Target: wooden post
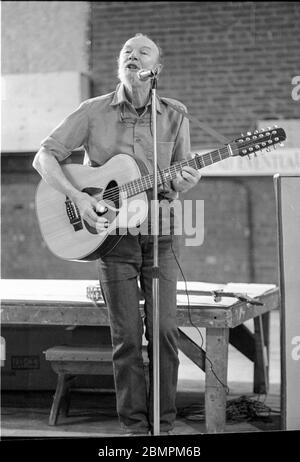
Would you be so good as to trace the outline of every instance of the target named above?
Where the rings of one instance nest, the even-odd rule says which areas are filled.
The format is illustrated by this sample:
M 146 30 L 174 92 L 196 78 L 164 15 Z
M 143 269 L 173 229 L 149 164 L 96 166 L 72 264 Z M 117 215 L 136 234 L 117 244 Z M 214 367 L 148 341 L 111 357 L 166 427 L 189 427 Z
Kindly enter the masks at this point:
M 254 374 L 254 393 L 263 394 L 267 394 L 269 385 L 268 380 L 268 347 L 269 337 L 268 333 L 269 321 L 268 319 L 269 313 L 266 313 L 264 318 L 260 316 L 254 318 L 255 342 L 255 351 Z M 268 335 L 265 338 L 265 333 Z
M 226 415 L 227 374 L 228 361 L 229 328 L 210 328 L 206 330 L 206 358 L 205 369 L 206 373 L 205 386 L 205 400 L 206 428 L 208 433 L 215 433 L 225 431 Z

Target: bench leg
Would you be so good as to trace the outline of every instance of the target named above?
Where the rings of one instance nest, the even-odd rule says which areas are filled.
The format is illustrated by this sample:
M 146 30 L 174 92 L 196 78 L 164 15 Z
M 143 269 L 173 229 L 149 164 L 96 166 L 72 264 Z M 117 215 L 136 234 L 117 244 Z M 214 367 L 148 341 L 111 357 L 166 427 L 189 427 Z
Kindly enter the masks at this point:
M 71 383 L 75 377 L 76 376 L 68 376 L 65 381 L 65 390 L 62 401 L 61 409 L 61 413 L 63 417 L 68 417 L 69 413 L 71 399 L 70 386 Z
M 62 400 L 65 396 L 67 388 L 68 388 L 67 381 L 68 377 L 66 374 L 60 373 L 59 372 L 58 377 L 57 385 L 52 405 L 49 418 L 49 425 L 53 426 L 56 425 L 57 420 Z
M 67 391 L 64 397 L 61 409 L 61 415 L 64 417 L 68 417 L 69 413 L 70 406 L 70 402 L 71 398 L 70 393 L 71 392 Z
M 206 349 L 205 372 L 205 405 L 206 427 L 207 433 L 213 433 L 222 432 L 225 430 L 226 418 L 226 406 L 227 384 L 228 356 L 229 330 L 228 328 L 206 328 Z

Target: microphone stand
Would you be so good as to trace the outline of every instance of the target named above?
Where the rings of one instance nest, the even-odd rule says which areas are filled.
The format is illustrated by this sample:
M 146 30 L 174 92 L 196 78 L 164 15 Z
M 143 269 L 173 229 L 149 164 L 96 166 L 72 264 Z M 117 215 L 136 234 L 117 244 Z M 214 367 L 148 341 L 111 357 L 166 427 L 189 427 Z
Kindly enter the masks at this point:
M 157 77 L 155 74 L 152 78 L 151 96 L 152 98 L 152 110 L 153 132 L 153 164 L 154 168 L 153 173 L 154 180 L 153 185 L 153 198 L 154 208 L 151 207 L 151 219 L 154 223 L 153 230 L 154 239 L 153 244 L 152 293 L 153 305 L 153 420 L 154 418 L 153 429 L 154 435 L 159 435 L 160 431 L 160 383 L 159 360 L 159 277 L 158 254 L 159 215 L 158 212 L 158 196 L 157 145 L 157 134 L 156 130 L 157 122 L 156 96 L 157 82 Z M 152 222 L 151 224 L 151 231 L 152 229 Z

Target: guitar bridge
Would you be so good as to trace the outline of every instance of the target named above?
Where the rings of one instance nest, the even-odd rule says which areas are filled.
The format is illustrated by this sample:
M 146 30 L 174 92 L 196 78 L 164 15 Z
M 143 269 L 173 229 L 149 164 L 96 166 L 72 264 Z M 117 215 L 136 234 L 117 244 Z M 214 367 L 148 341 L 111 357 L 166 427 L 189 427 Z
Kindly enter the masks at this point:
M 83 229 L 83 226 L 79 210 L 77 206 L 66 196 L 65 204 L 66 208 L 66 210 L 70 223 L 73 227 L 75 232 L 80 230 Z

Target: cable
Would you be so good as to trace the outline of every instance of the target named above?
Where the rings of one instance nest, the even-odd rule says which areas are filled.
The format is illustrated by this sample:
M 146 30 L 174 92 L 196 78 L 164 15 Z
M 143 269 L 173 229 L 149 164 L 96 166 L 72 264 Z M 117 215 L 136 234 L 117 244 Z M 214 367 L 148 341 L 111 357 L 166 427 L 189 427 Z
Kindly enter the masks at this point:
M 227 401 L 226 406 L 226 421 L 234 423 L 244 421 L 271 420 L 271 414 L 280 414 L 280 411 L 275 410 L 256 399 L 242 395 L 241 396 Z M 178 410 L 177 414 L 182 417 L 188 420 L 201 421 L 205 419 L 205 407 L 196 403 Z
M 172 251 L 182 276 L 184 280 L 185 286 L 185 291 L 187 296 L 188 304 L 188 311 L 190 323 L 197 330 L 199 334 L 201 339 L 201 343 L 200 348 L 204 347 L 203 346 L 204 340 L 201 332 L 198 327 L 193 323 L 191 315 L 191 308 L 189 299 L 189 295 L 187 287 L 187 282 L 179 262 L 173 248 L 173 243 L 171 243 L 171 245 Z M 205 353 L 205 359 L 209 362 L 211 370 L 216 379 L 222 386 L 226 391 L 228 395 L 230 391 L 228 385 L 224 384 L 214 371 L 213 364 L 209 357 Z

